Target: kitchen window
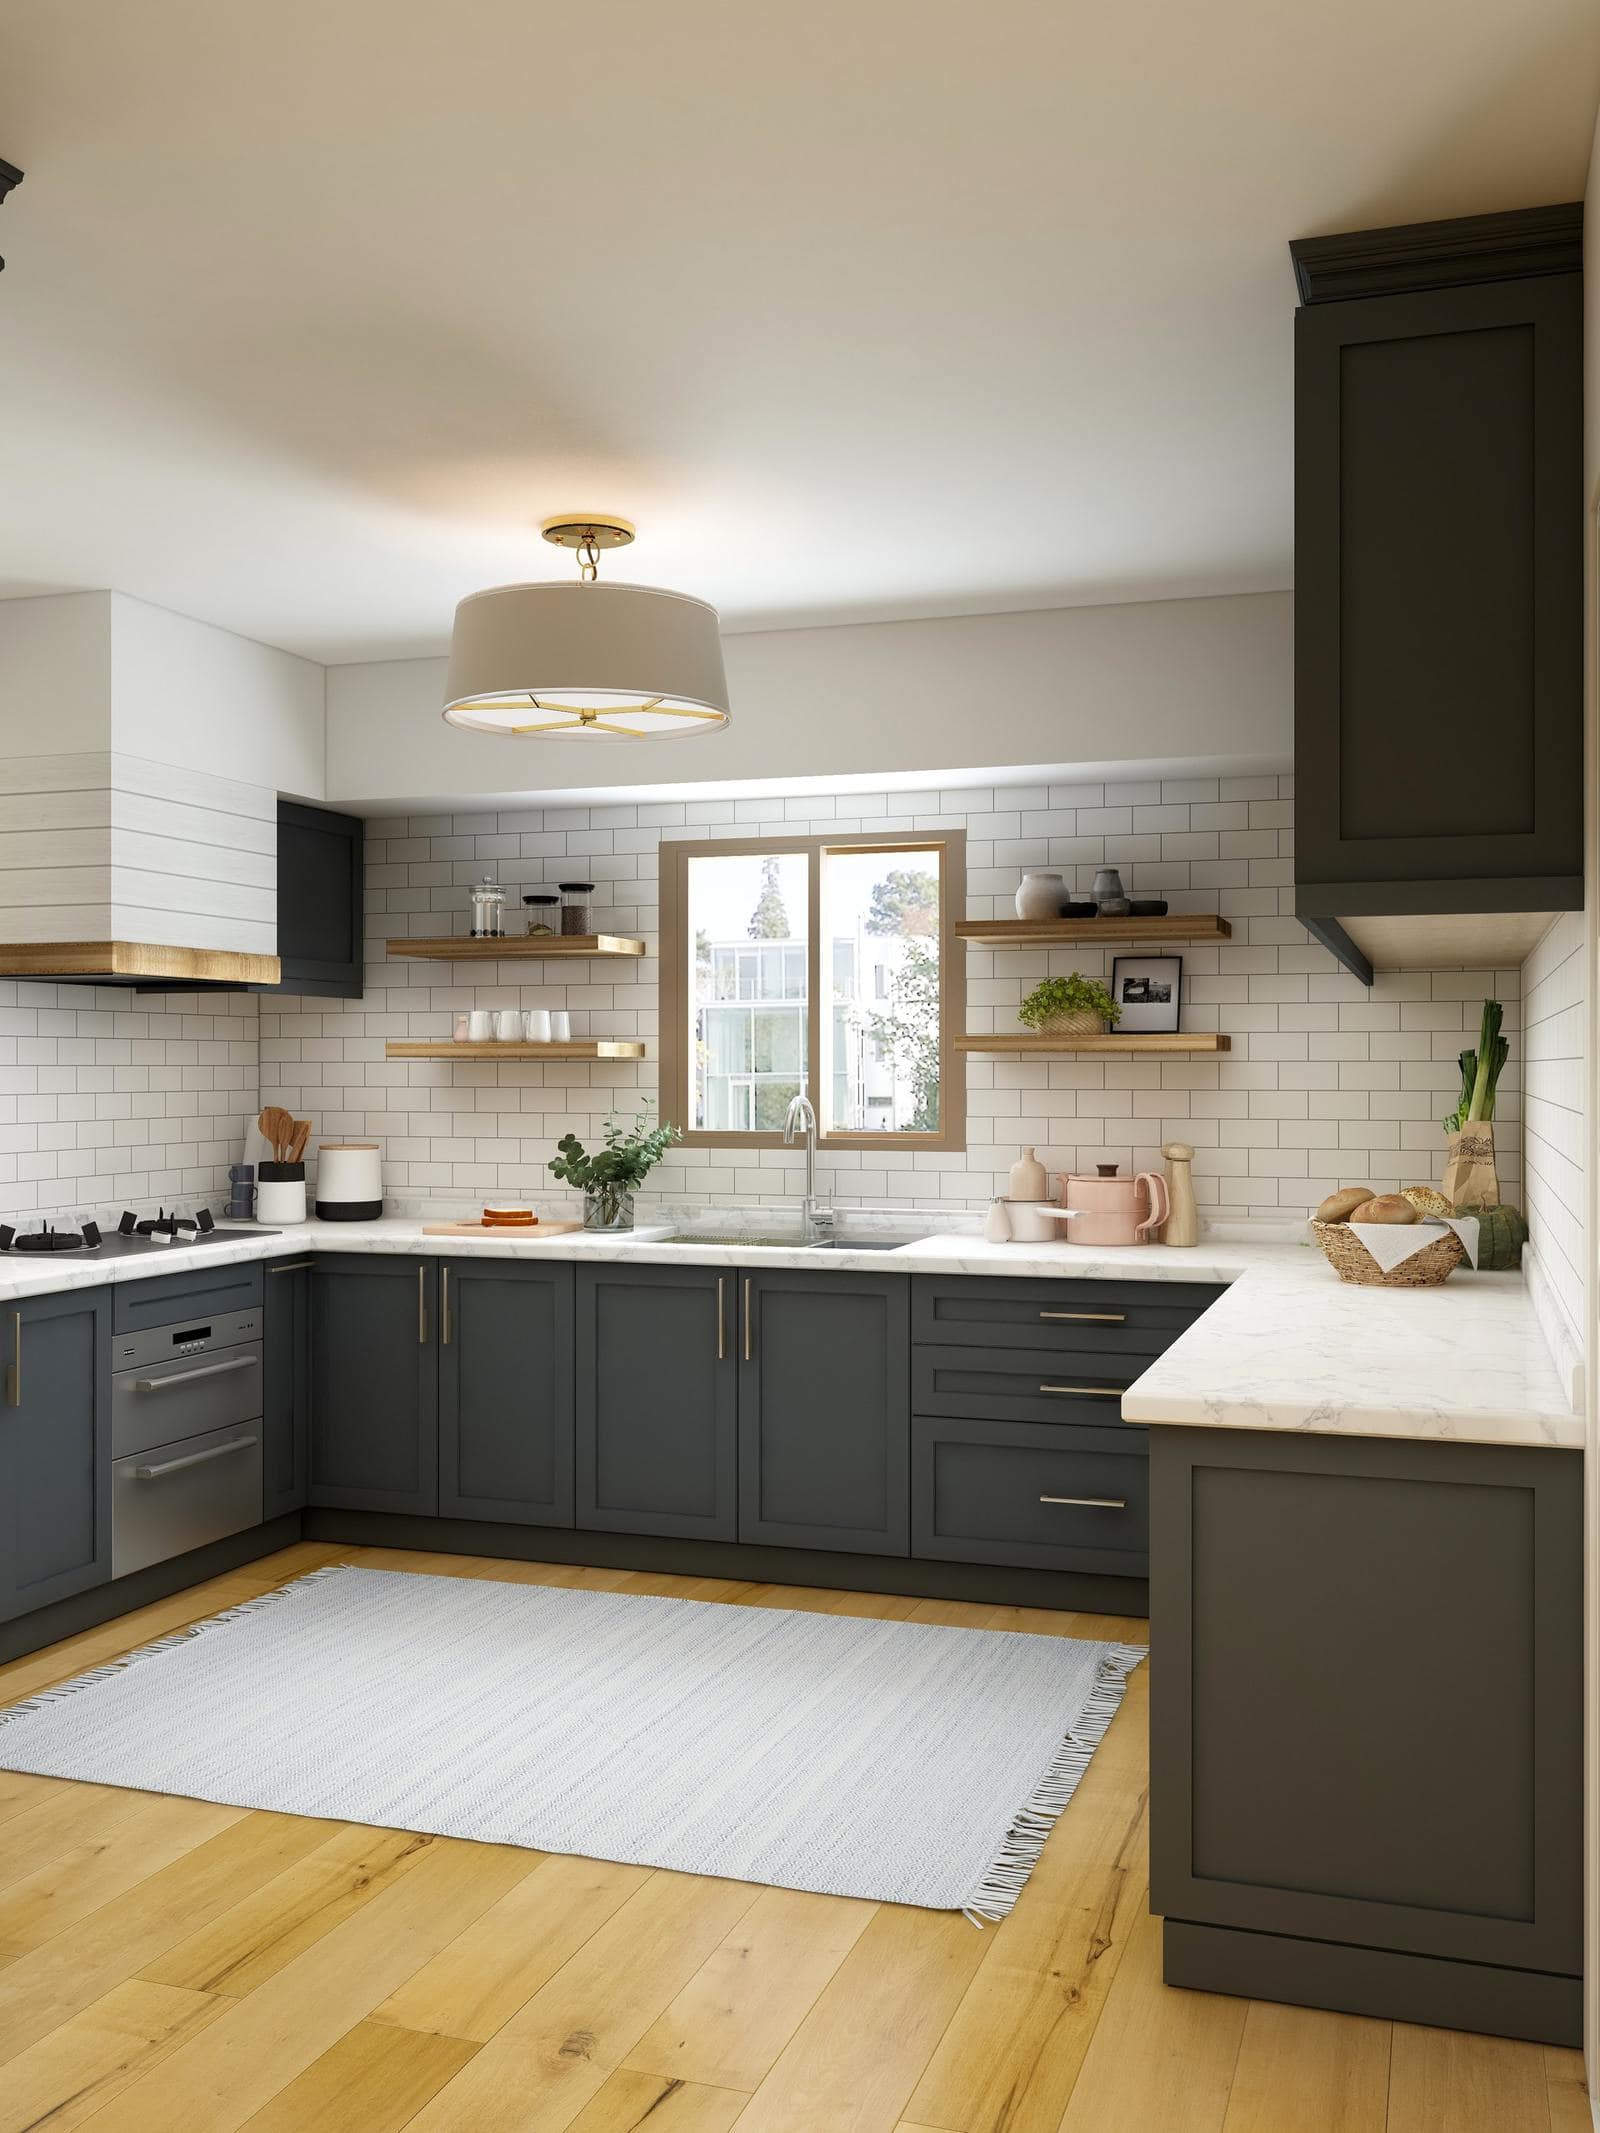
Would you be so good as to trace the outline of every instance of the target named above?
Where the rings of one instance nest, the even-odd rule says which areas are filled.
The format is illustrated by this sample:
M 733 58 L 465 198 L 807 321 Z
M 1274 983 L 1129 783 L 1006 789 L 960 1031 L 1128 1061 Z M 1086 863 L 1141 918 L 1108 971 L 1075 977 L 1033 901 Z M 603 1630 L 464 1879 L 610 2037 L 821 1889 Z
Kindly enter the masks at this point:
M 953 927 L 965 907 L 963 832 L 903 836 L 662 842 L 661 848 L 661 939 L 662 1115 L 684 1126 L 687 1143 L 719 1146 L 776 1145 L 791 1098 L 806 1087 L 818 1111 L 819 1137 L 826 1144 L 959 1150 L 965 1147 L 964 1078 L 954 1040 L 964 1021 L 964 967 Z

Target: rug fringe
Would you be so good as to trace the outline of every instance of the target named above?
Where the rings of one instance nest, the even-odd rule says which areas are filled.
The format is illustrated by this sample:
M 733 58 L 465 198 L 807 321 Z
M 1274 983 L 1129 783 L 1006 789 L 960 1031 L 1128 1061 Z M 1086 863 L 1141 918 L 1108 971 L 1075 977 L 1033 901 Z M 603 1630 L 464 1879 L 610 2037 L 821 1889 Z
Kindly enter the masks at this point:
M 31 1715 L 86 1688 L 106 1681 L 143 1661 L 175 1649 L 203 1633 L 286 1598 L 307 1584 L 355 1566 L 347 1564 L 331 1564 L 309 1571 L 280 1586 L 197 1621 L 89 1671 L 48 1688 L 27 1699 L 0 1710 L 0 1728 L 12 1720 Z
M 1087 1701 L 1027 1802 L 1017 1813 L 988 1868 L 961 1910 L 975 1927 L 996 1923 L 1011 1913 L 1040 1856 L 1054 1823 L 1069 1803 L 1093 1755 L 1122 1702 L 1131 1671 L 1149 1655 L 1147 1645 L 1114 1644 L 1107 1647 Z

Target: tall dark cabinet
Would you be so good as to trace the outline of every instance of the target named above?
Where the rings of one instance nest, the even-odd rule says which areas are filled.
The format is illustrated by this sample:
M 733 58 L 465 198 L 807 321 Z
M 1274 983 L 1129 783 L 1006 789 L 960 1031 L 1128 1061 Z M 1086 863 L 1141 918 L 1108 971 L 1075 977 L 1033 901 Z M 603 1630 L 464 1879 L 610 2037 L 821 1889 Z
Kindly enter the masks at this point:
M 1304 241 L 1291 247 L 1303 301 L 1295 321 L 1295 886 L 1297 915 L 1354 968 L 1393 922 L 1431 915 L 1550 913 L 1582 906 L 1582 328 L 1581 207 L 1563 207 Z
M 277 883 L 277 935 L 282 977 L 277 991 L 311 996 L 361 998 L 363 990 L 364 895 L 364 822 L 359 818 L 293 801 L 278 801 Z

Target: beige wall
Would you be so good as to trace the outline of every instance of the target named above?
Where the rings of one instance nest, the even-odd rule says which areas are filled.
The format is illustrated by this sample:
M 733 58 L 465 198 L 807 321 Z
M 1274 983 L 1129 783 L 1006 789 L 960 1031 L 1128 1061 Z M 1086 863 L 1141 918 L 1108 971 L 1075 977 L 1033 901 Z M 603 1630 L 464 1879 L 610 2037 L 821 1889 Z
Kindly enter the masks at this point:
M 575 751 L 463 733 L 442 722 L 444 660 L 415 660 L 335 667 L 328 671 L 328 801 L 367 813 L 493 804 L 576 804 L 594 794 L 690 784 L 700 797 L 743 783 L 756 794 L 790 778 L 816 778 L 830 794 L 861 778 L 887 783 L 981 769 L 1009 773 L 1018 784 L 1059 769 L 1090 779 L 1117 764 L 1125 777 L 1204 757 L 1211 775 L 1284 770 L 1292 756 L 1292 599 L 1286 592 L 737 635 L 723 641 L 734 717 L 730 729 L 702 739 Z

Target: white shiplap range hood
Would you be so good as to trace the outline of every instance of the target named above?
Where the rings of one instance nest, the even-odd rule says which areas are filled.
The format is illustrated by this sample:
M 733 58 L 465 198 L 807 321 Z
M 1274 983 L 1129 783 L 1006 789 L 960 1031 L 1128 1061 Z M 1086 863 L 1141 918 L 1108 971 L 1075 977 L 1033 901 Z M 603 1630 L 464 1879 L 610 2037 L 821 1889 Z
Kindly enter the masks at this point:
M 225 772 L 230 758 L 263 767 L 230 733 L 231 723 L 254 714 L 247 668 L 240 689 L 227 687 L 231 646 L 279 657 L 118 595 L 95 592 L 0 604 L 0 976 L 234 986 L 277 983 L 277 788 Z

